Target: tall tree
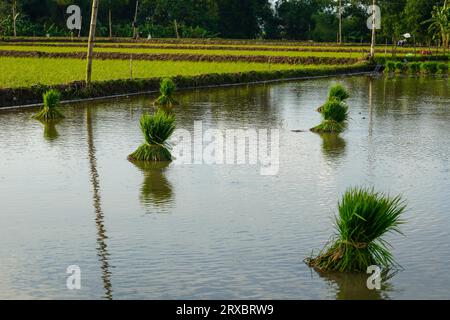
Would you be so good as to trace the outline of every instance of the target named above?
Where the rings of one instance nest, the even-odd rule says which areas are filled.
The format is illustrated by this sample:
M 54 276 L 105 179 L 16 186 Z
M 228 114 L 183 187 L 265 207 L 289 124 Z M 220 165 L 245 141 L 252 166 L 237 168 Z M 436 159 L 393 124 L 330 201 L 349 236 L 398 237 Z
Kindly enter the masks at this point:
M 287 39 L 306 40 L 311 38 L 312 32 L 314 29 L 317 21 L 324 17 L 324 11 L 327 6 L 331 5 L 331 1 L 309 0 L 279 0 L 276 4 L 277 14 L 280 20 L 280 25 L 282 36 Z M 336 33 L 334 33 L 334 40 L 335 38 Z
M 269 0 L 217 0 L 220 21 L 219 28 L 221 36 L 231 38 L 246 38 L 250 39 L 258 37 L 262 35 L 264 30 L 264 18 L 270 8 Z
M 431 18 L 431 14 L 434 6 L 438 4 L 441 1 L 431 0 L 407 0 L 404 8 L 402 16 L 403 26 L 403 33 L 411 33 L 414 37 L 420 41 L 424 41 L 427 36 L 427 31 L 429 27 L 429 23 L 425 24 L 421 22 L 427 21 Z
M 104 0 L 103 2 L 102 0 L 102 5 L 107 11 L 108 29 L 110 38 L 113 38 L 113 15 L 121 9 L 126 8 L 129 4 L 130 0 Z
M 405 33 L 403 25 L 403 21 L 402 17 L 404 8 L 407 0 L 398 0 L 394 1 L 390 0 L 379 0 L 378 3 L 381 9 L 382 18 L 382 22 L 380 34 L 386 39 L 392 40 L 393 43 L 396 43 L 399 36 L 403 33 Z

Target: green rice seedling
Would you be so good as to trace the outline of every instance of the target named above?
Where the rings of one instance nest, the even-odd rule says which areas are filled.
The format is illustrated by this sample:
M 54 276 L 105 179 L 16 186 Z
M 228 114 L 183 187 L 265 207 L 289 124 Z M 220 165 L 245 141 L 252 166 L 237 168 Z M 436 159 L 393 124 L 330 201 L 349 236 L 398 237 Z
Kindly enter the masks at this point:
M 420 70 L 421 64 L 417 62 L 412 62 L 408 64 L 408 69 L 410 74 L 414 75 L 420 73 Z
M 435 62 L 425 62 L 421 64 L 421 69 L 423 73 L 428 74 L 436 74 L 438 70 L 438 64 Z
M 172 79 L 168 78 L 164 78 L 161 82 L 160 87 L 160 93 L 161 93 L 160 97 L 156 100 L 154 104 L 158 106 L 167 107 L 171 107 L 179 103 L 173 98 L 173 95 L 176 90 L 176 86 Z
M 57 108 L 60 104 L 60 100 L 61 94 L 56 90 L 48 90 L 43 96 L 44 104 L 40 111 L 35 115 L 34 114 L 33 118 L 44 122 L 49 121 L 58 120 L 64 118 L 64 117 Z
M 401 233 L 399 226 L 404 222 L 400 218 L 406 208 L 405 202 L 398 196 L 393 198 L 385 194 L 376 192 L 372 189 L 362 188 L 349 188 L 338 205 L 338 215 L 335 222 L 336 232 L 334 237 L 316 257 L 309 257 L 304 261 L 310 266 L 321 272 L 335 271 L 340 272 L 366 272 L 368 266 L 375 265 L 387 269 L 397 265 L 390 251 L 390 244 L 383 237 L 389 232 Z
M 441 74 L 448 74 L 449 66 L 447 63 L 439 63 L 438 66 L 438 71 L 439 69 L 438 73 Z
M 329 100 L 334 99 L 336 99 L 340 101 L 344 101 L 350 97 L 350 95 L 346 88 L 342 85 L 341 84 L 337 84 L 333 86 L 332 86 L 329 91 L 329 97 L 328 95 Z
M 388 61 L 385 66 L 385 73 L 391 73 L 395 72 L 395 70 L 396 66 L 394 61 Z
M 329 100 L 319 109 L 322 115 L 323 120 L 321 124 L 311 129 L 312 132 L 319 133 L 333 133 L 338 134 L 343 132 L 346 128 L 346 122 L 348 118 L 348 106 L 343 102 L 335 98 Z
M 333 120 L 323 120 L 322 123 L 315 127 L 309 130 L 316 133 L 325 133 L 338 134 L 343 132 L 346 128 L 346 123 L 340 123 Z
M 321 112 L 324 119 L 325 120 L 332 120 L 341 123 L 347 120 L 348 118 L 348 106 L 343 102 L 342 101 L 335 98 L 331 98 L 333 99 L 328 100 L 325 105 L 321 108 Z
M 407 69 L 407 64 L 406 64 L 402 62 L 396 62 L 395 65 L 395 72 L 398 73 L 404 73 Z
M 175 116 L 168 114 L 162 110 L 158 110 L 154 115 L 145 114 L 141 117 L 140 124 L 143 135 L 144 135 L 145 143 L 140 146 L 137 150 L 128 157 L 130 161 L 172 161 L 172 156 L 170 151 L 171 147 L 167 141 L 173 133 L 175 129 Z
M 329 91 L 328 100 L 333 100 L 344 101 L 350 97 L 350 95 L 348 91 L 344 86 L 340 84 L 335 84 L 337 85 L 332 86 Z M 317 109 L 317 112 L 322 113 L 323 107 L 324 109 L 324 105 Z
M 211 74 L 219 74 L 222 78 L 219 84 L 223 84 L 233 74 L 263 74 L 267 71 L 272 77 L 265 77 L 261 80 L 272 80 L 274 72 L 280 71 L 280 77 L 287 76 L 287 70 L 293 71 L 293 76 L 312 76 L 338 72 L 360 67 L 365 65 L 361 64 L 354 66 L 342 64 L 324 65 L 314 65 L 272 63 L 274 64 L 254 62 L 218 62 L 196 61 L 160 61 L 136 60 L 132 63 L 134 67 L 133 74 L 134 79 L 144 79 L 170 77 L 170 78 L 187 76 L 196 77 L 204 74 L 205 81 L 210 79 Z M 39 57 L 34 58 L 0 57 L 0 87 L 7 88 L 29 87 L 40 83 L 44 85 L 56 85 L 78 81 L 85 78 L 86 67 L 83 59 L 59 59 Z M 112 80 L 129 79 L 129 60 L 97 60 L 93 80 L 100 84 Z M 149 86 L 145 86 L 138 91 L 149 90 Z M 55 72 L 42 72 L 42 70 L 55 70 Z M 184 84 L 191 86 L 196 85 L 188 82 Z

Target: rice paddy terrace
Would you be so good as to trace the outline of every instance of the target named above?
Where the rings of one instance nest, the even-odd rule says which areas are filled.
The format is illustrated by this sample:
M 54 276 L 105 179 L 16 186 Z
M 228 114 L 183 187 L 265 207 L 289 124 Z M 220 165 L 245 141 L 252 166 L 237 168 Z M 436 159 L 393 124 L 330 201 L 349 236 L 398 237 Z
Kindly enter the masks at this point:
M 93 79 L 97 81 L 137 78 L 147 78 L 182 75 L 195 75 L 217 73 L 233 73 L 307 69 L 317 69 L 333 66 L 348 66 L 362 64 L 366 61 L 370 48 L 365 45 L 344 45 L 297 42 L 232 41 L 220 40 L 153 40 L 132 42 L 125 39 L 118 39 L 114 41 L 99 39 L 96 45 Z M 83 39 L 41 39 L 24 38 L 13 41 L 0 41 L 0 66 L 3 71 L 0 75 L 0 88 L 10 88 L 27 87 L 35 85 L 52 85 L 84 80 L 84 59 L 86 55 L 86 44 Z M 381 57 L 402 57 L 408 54 L 420 55 L 425 48 L 396 48 L 381 45 L 378 49 Z M 443 54 L 433 49 L 429 53 L 436 55 Z

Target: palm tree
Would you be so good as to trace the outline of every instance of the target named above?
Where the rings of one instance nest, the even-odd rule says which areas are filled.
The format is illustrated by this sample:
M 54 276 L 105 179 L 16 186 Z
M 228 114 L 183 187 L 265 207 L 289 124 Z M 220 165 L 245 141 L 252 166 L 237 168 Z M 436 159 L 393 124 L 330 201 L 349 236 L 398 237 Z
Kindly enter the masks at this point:
M 431 23 L 429 27 L 429 32 L 437 36 L 441 36 L 442 44 L 444 48 L 444 53 L 449 48 L 450 36 L 450 3 L 446 0 L 445 1 L 442 7 L 434 6 L 432 13 L 432 18 L 423 23 Z

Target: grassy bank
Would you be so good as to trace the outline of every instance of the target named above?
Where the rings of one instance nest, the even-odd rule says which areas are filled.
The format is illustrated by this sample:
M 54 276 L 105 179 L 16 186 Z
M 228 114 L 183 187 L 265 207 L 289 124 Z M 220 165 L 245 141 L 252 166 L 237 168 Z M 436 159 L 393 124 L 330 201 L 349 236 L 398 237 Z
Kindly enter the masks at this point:
M 269 70 L 267 65 L 259 70 L 244 71 L 243 66 L 235 65 L 237 70 L 233 72 L 228 69 L 222 73 L 218 73 L 218 66 L 209 64 L 209 74 L 200 74 L 199 63 L 194 63 L 191 74 L 180 75 L 180 69 L 183 65 L 186 69 L 186 63 L 182 62 L 178 69 L 174 67 L 173 78 L 179 88 L 187 88 L 252 82 L 315 76 L 333 75 L 374 70 L 372 66 L 367 64 L 332 66 L 299 67 L 291 69 Z M 104 72 L 98 72 L 96 82 L 87 89 L 82 81 L 74 82 L 67 84 L 55 84 L 39 85 L 17 88 L 0 89 L 0 108 L 10 106 L 38 103 L 42 102 L 42 94 L 49 89 L 54 88 L 62 92 L 62 100 L 82 99 L 122 94 L 126 94 L 150 91 L 155 91 L 159 89 L 160 77 L 156 76 L 146 79 L 124 80 L 116 80 L 98 81 L 100 75 L 107 74 L 111 69 L 111 63 L 104 64 Z M 20 71 L 16 69 L 1 73 L 3 77 L 9 77 L 11 82 L 19 74 L 24 84 L 27 76 L 34 77 L 38 74 L 43 73 L 42 69 L 30 70 L 27 63 L 22 62 Z M 65 63 L 61 59 L 61 66 L 54 65 L 59 60 L 48 59 L 48 77 L 58 77 L 54 71 L 64 67 L 70 68 L 71 63 Z M 70 71 L 61 72 L 67 79 L 73 76 Z M 153 72 L 148 64 L 145 68 L 141 68 L 147 72 Z M 96 70 L 101 70 L 100 61 L 96 61 Z M 125 66 L 121 66 L 122 72 L 126 72 Z M 2 65 L 8 65 L 6 59 Z M 174 62 L 168 63 L 173 67 Z M 167 71 L 163 76 L 168 76 Z M 82 68 L 84 63 L 80 61 Z M 52 83 L 58 83 L 57 79 Z

